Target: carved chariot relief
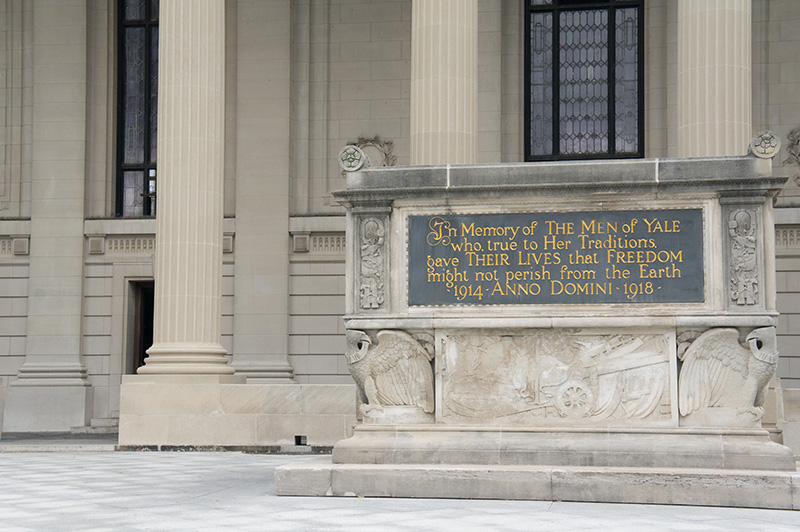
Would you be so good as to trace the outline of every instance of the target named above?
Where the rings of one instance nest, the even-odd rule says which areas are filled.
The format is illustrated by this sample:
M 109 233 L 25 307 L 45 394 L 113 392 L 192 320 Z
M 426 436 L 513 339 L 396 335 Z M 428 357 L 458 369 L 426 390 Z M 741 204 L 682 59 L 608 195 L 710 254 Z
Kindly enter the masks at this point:
M 736 305 L 755 305 L 758 301 L 759 286 L 758 271 L 758 252 L 756 211 L 748 209 L 738 209 L 729 213 L 728 226 L 730 240 L 729 271 L 730 279 L 730 298 Z
M 348 329 L 346 359 L 362 402 L 360 409 L 367 422 L 422 422 L 433 421 L 434 403 L 434 381 L 431 363 L 434 352 L 431 335 L 422 334 L 415 337 L 406 332 L 398 330 L 381 330 L 373 337 L 363 331 Z
M 384 220 L 376 217 L 369 217 L 362 221 L 360 227 L 359 249 L 360 261 L 360 273 L 358 279 L 360 307 L 364 309 L 378 309 L 383 308 L 385 300 L 385 260 L 386 252 L 385 247 L 386 225 Z
M 746 338 L 745 344 L 739 344 L 739 330 L 732 328 L 720 328 L 707 330 L 694 340 L 682 356 L 683 363 L 679 379 L 679 408 L 682 420 L 695 425 L 724 426 L 758 426 L 764 412 L 763 406 L 769 381 L 775 372 L 779 355 L 777 347 L 775 326 L 754 329 Z
M 674 341 L 671 334 L 598 334 L 580 330 L 542 330 L 519 336 L 501 335 L 454 335 L 446 337 L 442 363 L 442 420 L 450 422 L 475 422 L 497 424 L 538 424 L 588 422 L 602 425 L 631 423 L 638 425 L 653 422 L 667 423 L 673 418 L 670 388 L 670 346 Z

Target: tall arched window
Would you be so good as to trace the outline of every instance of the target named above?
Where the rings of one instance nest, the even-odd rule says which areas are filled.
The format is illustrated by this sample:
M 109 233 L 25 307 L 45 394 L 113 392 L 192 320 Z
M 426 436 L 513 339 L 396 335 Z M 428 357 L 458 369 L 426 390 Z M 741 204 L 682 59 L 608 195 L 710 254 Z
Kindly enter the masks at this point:
M 119 50 L 118 71 L 118 101 L 117 184 L 116 215 L 122 217 L 151 216 L 155 214 L 156 168 L 158 61 L 158 0 L 118 0 L 118 46 Z
M 525 150 L 526 160 L 580 159 L 642 157 L 644 152 L 643 95 L 643 63 L 642 0 L 525 0 L 527 4 L 526 15 L 526 146 Z

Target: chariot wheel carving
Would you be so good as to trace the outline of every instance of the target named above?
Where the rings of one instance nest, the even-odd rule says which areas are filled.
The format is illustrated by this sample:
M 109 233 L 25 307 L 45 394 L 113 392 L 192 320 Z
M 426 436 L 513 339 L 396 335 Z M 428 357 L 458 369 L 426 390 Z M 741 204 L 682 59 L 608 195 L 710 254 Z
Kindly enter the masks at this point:
M 587 384 L 578 380 L 570 380 L 561 385 L 556 395 L 556 399 L 555 403 L 558 410 L 564 417 L 578 418 L 587 417 L 592 413 L 594 405 L 594 399 L 593 392 Z

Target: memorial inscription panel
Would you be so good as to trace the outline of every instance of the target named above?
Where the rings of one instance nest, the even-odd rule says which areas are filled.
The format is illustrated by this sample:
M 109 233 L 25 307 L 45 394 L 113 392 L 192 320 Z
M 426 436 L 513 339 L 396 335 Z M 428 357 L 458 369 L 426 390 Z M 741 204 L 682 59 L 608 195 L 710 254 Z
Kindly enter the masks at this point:
M 677 209 L 671 210 L 473 214 L 408 216 L 408 305 L 590 304 L 704 302 L 703 239 L 703 214 L 701 209 Z

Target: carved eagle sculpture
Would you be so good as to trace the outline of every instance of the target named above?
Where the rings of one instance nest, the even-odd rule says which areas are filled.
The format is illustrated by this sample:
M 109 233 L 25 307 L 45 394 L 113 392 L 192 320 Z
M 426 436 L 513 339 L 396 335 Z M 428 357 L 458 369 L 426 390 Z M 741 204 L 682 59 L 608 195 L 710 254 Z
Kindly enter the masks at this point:
M 729 328 L 711 329 L 700 335 L 685 352 L 679 380 L 679 408 L 681 415 L 685 416 L 700 409 L 710 407 L 736 407 L 738 414 L 750 413 L 758 420 L 763 416 L 763 407 L 767 385 L 776 368 L 778 356 L 775 326 L 754 329 L 746 338 L 746 347 L 738 342 L 739 334 L 736 329 Z
M 346 357 L 351 374 L 355 381 L 362 401 L 361 412 L 367 416 L 374 411 L 383 412 L 384 406 L 415 406 L 427 413 L 434 412 L 433 377 L 430 361 L 432 356 L 416 339 L 406 332 L 394 330 L 384 330 L 377 333 L 377 344 L 373 346 L 369 335 L 362 331 L 348 329 Z

